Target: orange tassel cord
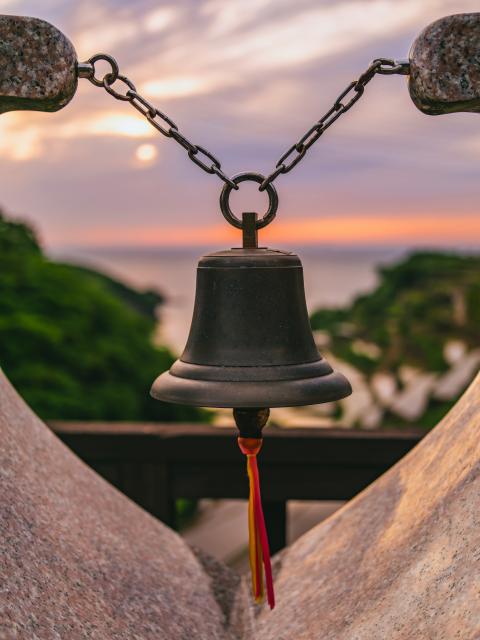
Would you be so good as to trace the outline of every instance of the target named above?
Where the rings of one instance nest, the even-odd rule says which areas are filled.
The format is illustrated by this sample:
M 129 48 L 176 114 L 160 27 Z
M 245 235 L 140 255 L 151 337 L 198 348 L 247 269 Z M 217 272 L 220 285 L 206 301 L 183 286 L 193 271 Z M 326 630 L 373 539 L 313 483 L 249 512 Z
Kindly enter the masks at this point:
M 238 444 L 243 454 L 247 456 L 247 469 L 250 487 L 248 513 L 249 541 L 249 554 L 252 582 L 252 591 L 256 603 L 263 603 L 265 596 L 265 587 L 268 604 L 272 610 L 275 605 L 275 600 L 268 539 L 261 500 L 259 476 L 257 461 L 257 455 L 262 445 L 262 438 L 252 438 L 238 437 Z

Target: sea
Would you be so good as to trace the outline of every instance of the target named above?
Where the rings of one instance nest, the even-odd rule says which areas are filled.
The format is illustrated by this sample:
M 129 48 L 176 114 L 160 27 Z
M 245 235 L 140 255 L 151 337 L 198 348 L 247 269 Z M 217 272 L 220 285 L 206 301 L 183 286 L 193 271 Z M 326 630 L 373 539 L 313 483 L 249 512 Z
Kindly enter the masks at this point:
M 188 335 L 194 301 L 196 273 L 196 266 L 200 256 L 219 249 L 219 247 L 196 247 L 164 248 L 106 248 L 90 247 L 57 249 L 49 251 L 49 255 L 57 260 L 88 266 L 114 277 L 139 290 L 155 289 L 166 298 L 160 316 L 160 338 L 177 356 L 182 350 Z M 394 263 L 414 250 L 401 247 L 340 247 L 310 245 L 287 248 L 298 254 L 303 263 L 306 299 L 310 313 L 319 308 L 328 308 L 348 305 L 357 296 L 371 291 L 379 281 L 378 268 Z

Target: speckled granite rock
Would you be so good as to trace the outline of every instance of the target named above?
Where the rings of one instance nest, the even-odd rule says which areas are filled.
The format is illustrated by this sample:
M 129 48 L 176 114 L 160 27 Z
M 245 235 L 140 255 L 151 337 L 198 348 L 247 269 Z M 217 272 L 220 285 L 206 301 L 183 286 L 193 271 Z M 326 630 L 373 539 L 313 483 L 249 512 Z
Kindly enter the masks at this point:
M 28 408 L 0 372 L 0 640 L 75 640 L 84 638 L 126 640 L 142 639 L 169 640 L 223 640 L 250 636 L 243 626 L 242 616 L 248 615 L 248 607 L 234 605 L 248 602 L 248 593 L 241 586 L 238 577 L 225 567 L 203 555 L 195 555 L 179 536 L 143 511 L 99 477 L 70 452 Z
M 277 608 L 270 614 L 263 611 L 257 619 L 258 639 L 268 640 L 477 640 L 480 635 L 480 379 L 479 377 L 444 420 L 409 454 L 370 487 L 324 523 L 312 530 L 276 558 Z
M 0 15 L 0 113 L 15 110 L 55 111 L 65 106 L 72 98 L 76 90 L 77 84 L 76 63 L 77 59 L 75 51 L 69 40 L 57 29 L 47 22 L 36 18 Z
M 410 70 L 409 89 L 413 102 L 422 112 L 433 115 L 462 111 L 480 112 L 480 12 L 454 15 L 442 18 L 426 27 L 414 42 L 410 52 Z

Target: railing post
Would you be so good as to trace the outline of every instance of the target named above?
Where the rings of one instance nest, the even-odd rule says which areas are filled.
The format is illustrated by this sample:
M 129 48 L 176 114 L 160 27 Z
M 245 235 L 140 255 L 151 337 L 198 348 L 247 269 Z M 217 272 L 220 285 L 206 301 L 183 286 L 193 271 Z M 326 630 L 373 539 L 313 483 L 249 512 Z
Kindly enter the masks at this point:
M 172 495 L 170 472 L 168 463 L 166 461 L 157 467 L 158 471 L 157 478 L 157 495 L 156 506 L 154 515 L 157 517 L 168 526 L 175 529 L 177 524 L 176 519 L 175 501 Z

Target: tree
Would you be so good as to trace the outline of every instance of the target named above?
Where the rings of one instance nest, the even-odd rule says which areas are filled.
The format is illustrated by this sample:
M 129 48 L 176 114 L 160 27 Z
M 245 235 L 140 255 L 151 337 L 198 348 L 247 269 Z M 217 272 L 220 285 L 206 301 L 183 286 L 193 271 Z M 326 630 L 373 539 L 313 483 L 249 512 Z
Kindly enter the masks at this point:
M 35 412 L 45 419 L 124 420 L 198 420 L 203 416 L 200 411 L 187 407 L 174 406 L 151 399 L 148 392 L 152 382 L 157 375 L 170 367 L 173 357 L 167 348 L 153 346 L 152 337 L 156 325 L 155 308 L 163 299 L 159 294 L 151 291 L 140 293 L 109 277 L 91 270 L 51 261 L 44 255 L 32 229 L 26 224 L 10 221 L 0 211 L 0 363 L 6 374 Z

